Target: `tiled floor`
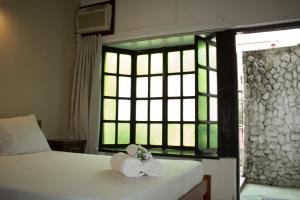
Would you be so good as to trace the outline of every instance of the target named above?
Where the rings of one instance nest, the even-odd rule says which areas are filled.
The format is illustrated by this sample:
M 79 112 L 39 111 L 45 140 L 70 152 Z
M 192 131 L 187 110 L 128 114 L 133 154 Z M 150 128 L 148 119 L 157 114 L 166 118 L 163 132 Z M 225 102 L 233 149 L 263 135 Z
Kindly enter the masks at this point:
M 300 200 L 300 188 L 277 187 L 273 186 L 269 186 L 254 184 L 246 184 L 240 195 L 240 200 Z

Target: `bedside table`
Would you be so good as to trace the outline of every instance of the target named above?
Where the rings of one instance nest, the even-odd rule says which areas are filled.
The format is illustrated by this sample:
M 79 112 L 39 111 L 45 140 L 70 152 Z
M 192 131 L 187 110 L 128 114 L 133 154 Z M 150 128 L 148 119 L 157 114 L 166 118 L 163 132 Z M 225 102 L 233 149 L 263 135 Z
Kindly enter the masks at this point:
M 76 153 L 84 153 L 85 146 L 86 144 L 86 140 L 78 139 L 49 139 L 47 140 L 51 149 L 57 151 L 73 152 Z

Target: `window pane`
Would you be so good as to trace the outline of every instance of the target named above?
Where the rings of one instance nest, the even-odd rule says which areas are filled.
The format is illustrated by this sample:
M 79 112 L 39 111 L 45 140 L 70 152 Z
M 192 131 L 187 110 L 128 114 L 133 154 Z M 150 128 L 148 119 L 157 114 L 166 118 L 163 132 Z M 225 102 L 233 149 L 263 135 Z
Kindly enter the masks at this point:
M 152 76 L 150 82 L 151 80 L 150 96 L 153 97 L 162 97 L 163 82 L 161 81 L 163 81 L 162 76 L 154 76 L 153 78 Z
M 215 68 L 216 70 L 217 66 L 217 62 L 216 51 L 216 47 L 211 45 L 209 45 L 209 65 L 211 68 Z
M 162 124 L 150 124 L 150 144 L 153 145 L 162 145 Z
M 107 52 L 105 55 L 105 61 L 104 68 L 105 72 L 112 73 L 116 73 L 117 71 L 117 54 L 115 53 Z
M 187 51 L 183 51 L 183 71 L 185 72 L 190 71 L 194 71 L 195 69 L 195 51 L 193 50 L 185 50 Z
M 131 57 L 130 55 L 120 54 L 119 69 L 119 74 L 126 74 L 130 75 L 131 73 Z
M 168 76 L 168 96 L 180 96 L 180 90 L 181 86 L 180 81 L 181 83 L 180 79 L 180 75 L 171 75 L 173 76 Z
M 130 132 L 130 124 L 128 123 L 119 123 L 118 126 L 118 144 L 129 144 Z
M 184 99 L 183 102 L 183 120 L 186 121 L 195 121 L 195 99 Z
M 137 75 L 143 75 L 148 74 L 148 55 L 141 55 L 137 56 Z
M 162 121 L 162 100 L 151 100 L 150 103 L 150 120 L 153 121 Z
M 148 78 L 146 77 L 140 77 L 142 78 L 137 78 L 136 87 L 136 95 L 138 98 L 141 97 L 139 98 L 144 97 L 148 97 Z
M 113 123 L 103 123 L 103 144 L 115 144 L 115 124 Z
M 217 116 L 217 98 L 211 97 L 210 98 L 210 121 L 217 121 L 218 117 Z
M 193 74 L 186 74 L 188 75 L 183 75 L 183 96 L 195 96 L 195 75 Z
M 217 73 L 213 71 L 209 71 L 209 86 L 210 94 L 217 94 Z
M 157 54 L 151 54 L 151 74 L 155 74 L 162 73 L 162 62 L 163 64 L 162 55 L 164 54 L 160 53 L 155 53 Z
M 199 41 L 198 44 L 198 64 L 204 66 L 208 65 L 207 64 L 206 59 L 206 43 L 203 41 Z
M 119 97 L 131 97 L 131 78 L 129 77 L 124 77 L 120 76 L 119 79 Z
M 116 95 L 116 77 L 114 76 L 105 75 L 104 78 L 104 96 L 111 96 L 115 97 Z
M 145 144 L 143 145 L 147 144 L 147 124 L 141 124 L 137 123 L 136 126 L 136 144 Z
M 199 92 L 203 93 L 207 93 L 207 70 L 200 68 L 198 70 L 198 88 Z
M 178 51 L 174 52 L 169 52 L 168 55 L 168 73 L 180 72 L 180 52 Z
M 136 103 L 136 120 L 139 121 L 147 121 L 148 109 L 148 104 L 147 100 L 137 100 Z
M 205 124 L 200 124 L 198 128 L 198 146 L 200 150 L 202 149 L 206 149 L 207 147 L 207 125 Z
M 207 97 L 205 96 L 199 96 L 198 99 L 198 119 L 201 120 L 207 120 Z
M 180 101 L 179 99 L 177 100 L 168 100 L 168 121 L 180 121 Z
M 194 147 L 195 145 L 195 125 L 193 124 L 184 124 L 183 127 L 183 145 L 186 146 Z
M 119 100 L 118 103 L 118 120 L 130 120 L 130 100 Z
M 106 120 L 115 120 L 116 118 L 116 100 L 114 99 L 104 99 L 103 106 L 104 111 L 103 112 L 103 119 Z
M 180 146 L 180 124 L 169 124 L 168 127 L 168 145 L 175 146 Z
M 211 124 L 210 127 L 210 148 L 217 148 L 218 146 L 218 125 L 216 124 Z

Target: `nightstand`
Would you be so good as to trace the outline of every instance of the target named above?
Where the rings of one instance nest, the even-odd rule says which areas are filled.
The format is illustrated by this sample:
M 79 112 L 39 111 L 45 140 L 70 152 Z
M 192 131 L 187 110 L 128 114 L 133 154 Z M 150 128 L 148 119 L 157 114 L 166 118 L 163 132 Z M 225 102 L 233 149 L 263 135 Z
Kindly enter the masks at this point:
M 51 149 L 57 151 L 73 152 L 76 153 L 84 153 L 86 142 L 86 140 L 78 139 L 48 139 L 48 142 Z

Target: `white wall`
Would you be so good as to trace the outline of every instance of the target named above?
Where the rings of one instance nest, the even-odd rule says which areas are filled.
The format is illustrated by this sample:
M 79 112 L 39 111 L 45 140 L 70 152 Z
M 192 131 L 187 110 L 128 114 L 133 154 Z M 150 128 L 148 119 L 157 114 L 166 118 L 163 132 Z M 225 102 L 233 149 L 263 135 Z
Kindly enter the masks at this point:
M 116 0 L 116 5 L 115 34 L 111 36 L 106 37 L 106 42 L 120 41 L 125 40 L 163 35 L 174 34 L 198 31 L 219 29 L 264 23 L 271 23 L 290 20 L 300 19 L 300 14 L 299 10 L 300 4 L 300 0 L 289 0 L 285 1 L 277 0 L 265 0 L 263 1 L 257 0 L 248 1 L 234 0 L 152 0 Z M 101 1 L 99 0 L 81 0 L 81 4 L 85 5 Z
M 1 0 L 0 3 L 0 103 L 0 117 L 9 117 L 33 113 L 43 122 L 43 129 L 47 137 L 59 137 L 68 134 L 68 130 L 70 103 L 70 97 L 74 63 L 76 51 L 76 45 L 74 36 L 75 30 L 75 12 L 80 3 L 79 0 L 16 0 Z

